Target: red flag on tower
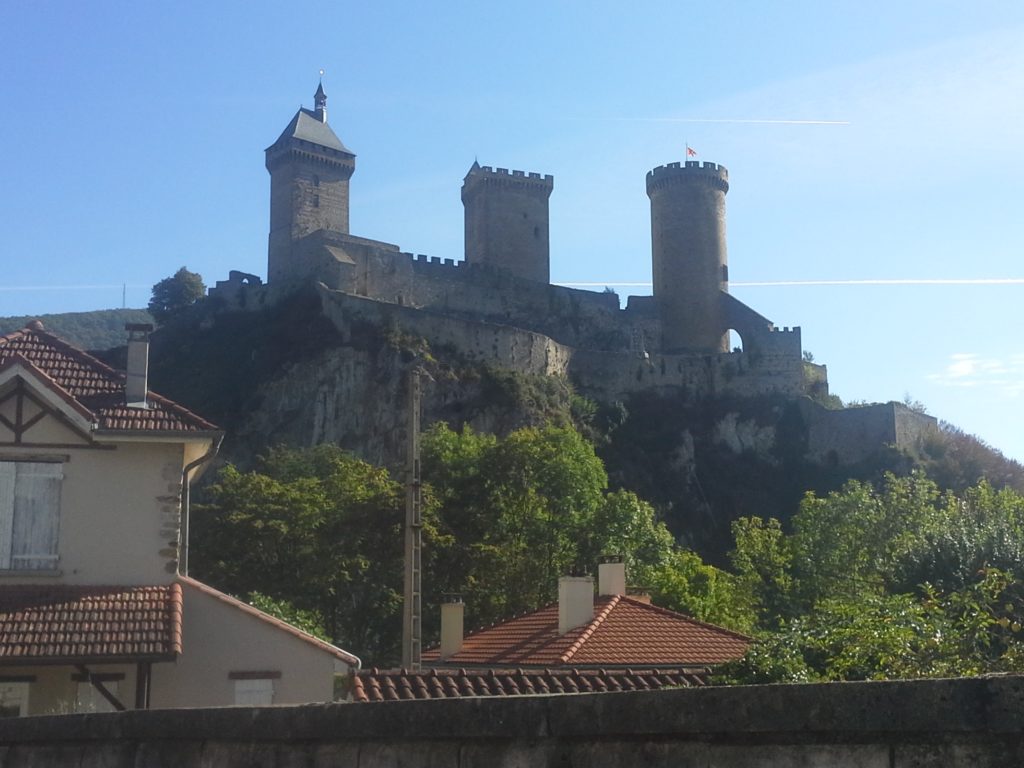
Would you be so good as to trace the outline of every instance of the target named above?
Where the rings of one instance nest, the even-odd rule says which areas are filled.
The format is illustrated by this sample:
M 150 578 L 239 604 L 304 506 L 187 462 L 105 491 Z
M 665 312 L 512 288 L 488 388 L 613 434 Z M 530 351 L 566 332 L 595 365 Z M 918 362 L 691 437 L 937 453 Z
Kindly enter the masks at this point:
M 692 148 L 687 145 L 686 148 L 686 156 L 689 157 L 695 157 L 697 156 L 697 152 Z

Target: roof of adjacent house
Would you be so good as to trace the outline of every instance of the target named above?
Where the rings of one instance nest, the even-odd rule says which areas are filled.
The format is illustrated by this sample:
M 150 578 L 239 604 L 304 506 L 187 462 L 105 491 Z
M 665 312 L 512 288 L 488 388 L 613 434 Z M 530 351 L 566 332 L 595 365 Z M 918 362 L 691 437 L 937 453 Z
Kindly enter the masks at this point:
M 423 661 L 447 666 L 530 667 L 585 667 L 698 666 L 719 664 L 742 656 L 752 641 L 749 637 L 627 596 L 615 595 L 596 598 L 593 621 L 563 634 L 558 634 L 558 605 L 554 604 L 472 633 L 465 637 L 460 651 L 442 661 L 437 647 L 423 652 Z
M 170 660 L 182 651 L 182 590 L 177 583 L 155 586 L 8 585 L 0 586 L 0 665 L 113 662 Z
M 275 146 L 282 141 L 291 138 L 305 141 L 334 150 L 348 154 L 354 154 L 346 148 L 327 123 L 321 121 L 313 111 L 301 107 L 298 112 L 271 147 Z
M 418 672 L 404 670 L 361 670 L 352 674 L 350 695 L 353 701 L 363 703 L 420 699 L 611 692 L 699 686 L 706 685 L 709 670 L 700 668 L 595 670 L 570 668 L 534 670 L 514 669 L 486 670 L 437 668 Z
M 90 417 L 98 431 L 164 433 L 201 433 L 219 431 L 216 426 L 178 404 L 153 392 L 147 393 L 148 408 L 129 407 L 125 400 L 125 373 L 112 368 L 94 357 L 44 330 L 37 320 L 24 329 L 0 336 L 0 368 L 23 361 L 57 394 L 66 401 L 70 398 Z
M 361 664 L 359 658 L 343 649 L 337 647 L 295 627 L 229 595 L 201 582 L 186 576 L 178 575 L 177 580 L 182 584 L 217 600 L 232 608 L 273 626 L 343 661 L 347 664 L 357 666 Z

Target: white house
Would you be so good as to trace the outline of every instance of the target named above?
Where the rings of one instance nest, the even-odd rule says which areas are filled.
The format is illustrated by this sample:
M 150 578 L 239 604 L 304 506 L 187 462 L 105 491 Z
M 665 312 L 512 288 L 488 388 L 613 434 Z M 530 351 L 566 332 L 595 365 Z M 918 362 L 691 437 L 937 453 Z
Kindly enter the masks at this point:
M 187 559 L 188 487 L 215 455 L 223 433 L 204 419 L 147 389 L 149 326 L 129 326 L 128 373 L 121 373 L 45 331 L 39 321 L 0 338 L 0 714 L 12 715 L 104 709 L 292 703 L 332 700 L 334 677 L 359 667 L 358 658 L 182 574 L 181 562 Z

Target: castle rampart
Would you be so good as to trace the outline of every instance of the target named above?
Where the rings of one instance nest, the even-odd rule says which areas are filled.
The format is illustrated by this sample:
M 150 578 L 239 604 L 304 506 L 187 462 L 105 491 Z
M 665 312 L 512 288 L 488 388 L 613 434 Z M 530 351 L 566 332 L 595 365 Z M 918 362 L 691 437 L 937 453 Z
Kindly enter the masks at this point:
M 360 324 L 370 324 L 377 327 L 427 339 L 432 345 L 452 347 L 469 360 L 537 375 L 567 375 L 573 350 L 543 335 L 510 326 L 467 320 L 443 314 L 375 301 L 320 287 L 320 296 L 323 313 L 335 326 L 345 339 L 351 339 L 351 335 Z
M 829 411 L 816 403 L 806 401 L 803 406 L 805 423 L 808 427 L 808 457 L 821 463 L 833 465 L 850 465 L 872 455 L 883 445 L 891 445 L 907 450 L 917 449 L 928 435 L 934 434 L 938 428 L 937 421 L 934 417 L 916 412 L 901 403 L 893 402 L 872 404 Z

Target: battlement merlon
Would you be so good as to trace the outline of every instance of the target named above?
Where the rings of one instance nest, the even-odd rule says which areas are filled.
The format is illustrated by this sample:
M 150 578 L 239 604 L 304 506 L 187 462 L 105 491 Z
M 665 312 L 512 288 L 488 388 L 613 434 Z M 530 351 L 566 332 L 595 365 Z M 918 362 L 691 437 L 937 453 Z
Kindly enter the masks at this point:
M 344 152 L 299 139 L 290 138 L 276 143 L 265 150 L 265 166 L 269 172 L 284 160 L 291 158 L 296 158 L 335 166 L 344 170 L 351 176 L 355 166 L 355 154 L 350 152 Z
M 465 177 L 462 188 L 462 197 L 464 202 L 467 195 L 481 186 L 497 186 L 515 188 L 549 197 L 553 189 L 553 176 L 549 174 L 543 175 L 539 173 L 484 166 L 475 163 Z
M 711 162 L 686 161 L 685 163 L 676 162 L 657 167 L 648 172 L 646 179 L 646 183 L 648 195 L 654 190 L 682 183 L 708 183 L 726 194 L 729 190 L 728 171 L 724 166 Z

